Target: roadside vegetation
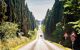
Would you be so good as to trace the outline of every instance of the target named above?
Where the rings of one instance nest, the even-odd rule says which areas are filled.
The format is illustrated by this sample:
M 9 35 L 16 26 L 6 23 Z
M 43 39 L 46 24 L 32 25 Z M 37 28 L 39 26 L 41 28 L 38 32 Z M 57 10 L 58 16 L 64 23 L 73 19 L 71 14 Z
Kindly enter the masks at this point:
M 36 23 L 36 21 L 31 11 L 29 11 L 27 4 L 26 2 L 25 4 L 25 0 L 0 0 L 0 50 L 15 50 L 15 47 L 17 49 L 18 48 L 24 44 L 31 42 L 30 41 L 35 39 L 36 34 L 34 33 L 36 33 L 35 30 L 37 26 Z
M 36 38 L 36 29 L 33 31 L 30 30 L 28 33 L 30 36 L 31 37 L 26 37 L 21 35 L 21 34 L 17 36 L 16 37 L 16 33 L 19 29 L 18 30 L 18 25 L 13 23 L 7 22 L 4 23 L 0 26 L 1 30 L 0 31 L 3 32 L 1 37 L 0 38 L 1 38 L 0 41 L 0 49 L 3 50 L 12 50 L 17 49 L 22 46 L 28 43 Z
M 71 50 L 73 49 L 68 48 L 56 43 L 52 43 L 59 47 L 65 50 Z
M 61 42 L 61 46 L 62 44 L 63 46 L 71 48 L 72 44 L 71 45 L 71 40 L 70 36 L 74 30 L 74 34 L 75 33 L 77 37 L 74 38 L 76 39 L 74 43 L 74 47 L 72 47 L 76 50 L 80 50 L 80 46 L 79 48 L 80 44 L 79 41 L 80 43 L 80 0 L 66 0 L 62 1 L 58 0 L 55 0 L 55 2 L 51 10 L 49 8 L 47 11 L 45 18 L 42 23 L 43 24 L 42 29 L 45 35 L 45 38 L 54 42 L 58 42 L 57 43 Z M 65 40 L 64 34 L 67 33 L 68 36 Z
M 65 47 L 59 43 L 57 43 L 47 40 L 48 41 L 56 46 L 65 50 L 73 50 L 71 48 Z

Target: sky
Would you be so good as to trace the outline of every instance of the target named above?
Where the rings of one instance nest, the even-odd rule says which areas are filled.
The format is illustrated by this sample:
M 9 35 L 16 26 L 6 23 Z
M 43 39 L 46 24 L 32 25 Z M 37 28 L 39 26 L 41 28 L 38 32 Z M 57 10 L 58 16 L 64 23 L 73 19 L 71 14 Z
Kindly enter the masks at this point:
M 52 8 L 53 4 L 54 4 L 55 0 L 26 0 L 25 3 L 27 3 L 29 9 L 33 14 L 35 18 L 36 19 L 40 21 L 42 21 L 45 17 L 47 10 Z

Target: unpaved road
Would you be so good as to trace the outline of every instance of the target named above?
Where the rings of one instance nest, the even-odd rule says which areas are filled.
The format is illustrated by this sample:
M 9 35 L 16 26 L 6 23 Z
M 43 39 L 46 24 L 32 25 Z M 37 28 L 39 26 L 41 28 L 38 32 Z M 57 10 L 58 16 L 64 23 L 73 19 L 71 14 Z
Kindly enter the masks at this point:
M 35 40 L 27 45 L 26 45 L 19 49 L 20 50 L 62 50 L 64 49 L 60 48 L 57 46 L 41 38 L 37 40 Z
M 37 32 L 38 35 L 36 36 L 36 40 L 33 41 L 27 45 L 26 45 L 19 49 L 20 50 L 62 50 L 64 49 L 60 48 L 57 46 L 49 42 L 44 39 L 44 35 L 39 25 L 39 30 Z M 43 36 L 40 36 L 41 35 Z

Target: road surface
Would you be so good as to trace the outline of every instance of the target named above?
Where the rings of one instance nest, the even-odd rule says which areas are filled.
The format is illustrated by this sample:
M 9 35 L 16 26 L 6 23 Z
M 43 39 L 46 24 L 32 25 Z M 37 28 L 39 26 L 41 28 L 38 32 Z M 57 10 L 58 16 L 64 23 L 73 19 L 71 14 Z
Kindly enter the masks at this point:
M 43 33 L 40 28 L 39 26 L 39 30 L 37 32 L 38 34 L 36 40 L 33 41 L 27 45 L 26 45 L 19 49 L 20 50 L 65 50 L 61 48 L 60 48 L 57 46 L 49 42 L 44 39 Z M 41 36 L 40 37 L 40 35 L 41 35 Z

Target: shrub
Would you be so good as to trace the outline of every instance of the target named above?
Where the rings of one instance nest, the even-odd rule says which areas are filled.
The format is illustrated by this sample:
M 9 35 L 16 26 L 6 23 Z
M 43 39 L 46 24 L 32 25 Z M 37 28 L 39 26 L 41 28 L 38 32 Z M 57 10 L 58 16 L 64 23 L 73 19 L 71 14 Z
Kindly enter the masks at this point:
M 3 50 L 11 50 L 11 49 L 16 47 L 24 43 L 28 42 L 28 38 L 24 37 L 19 38 L 17 37 L 13 38 L 6 39 L 6 41 L 4 42 L 3 43 L 0 39 L 0 49 Z
M 16 32 L 20 29 L 18 29 L 18 24 L 9 22 L 3 22 L 0 26 L 0 31 L 3 35 L 4 33 L 4 37 L 7 38 L 16 36 Z
M 53 36 L 54 40 L 52 41 L 58 42 L 62 40 L 63 36 L 63 30 L 60 22 L 56 24 L 56 30 L 53 32 Z M 58 40 L 57 41 L 57 39 L 58 39 Z

